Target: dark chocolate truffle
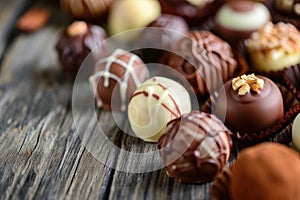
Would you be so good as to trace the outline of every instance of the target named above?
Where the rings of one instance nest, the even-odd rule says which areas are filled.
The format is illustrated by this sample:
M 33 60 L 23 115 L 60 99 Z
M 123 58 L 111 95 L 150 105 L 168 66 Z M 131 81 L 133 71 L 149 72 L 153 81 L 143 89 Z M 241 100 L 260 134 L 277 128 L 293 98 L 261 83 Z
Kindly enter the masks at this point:
M 115 0 L 79 0 L 75 1 L 69 0 L 60 0 L 60 3 L 62 10 L 69 14 L 77 19 L 94 19 L 104 15 L 107 14 L 109 8 L 113 2 Z
M 230 132 L 218 118 L 213 115 L 197 111 L 194 111 L 190 113 L 183 115 L 179 118 L 173 120 L 168 124 L 164 135 L 159 139 L 158 146 L 160 150 L 160 154 L 165 165 L 169 176 L 174 178 L 179 181 L 190 183 L 207 182 L 212 180 L 223 168 L 226 164 L 230 156 L 232 143 L 230 136 Z
M 243 150 L 231 167 L 232 174 L 229 188 L 231 196 L 233 200 L 249 200 L 258 199 L 269 200 L 280 199 L 291 200 L 300 199 L 300 158 L 298 153 L 283 145 L 276 143 L 263 143 Z
M 62 65 L 64 71 L 73 77 L 75 77 L 82 63 L 91 52 L 92 52 L 94 58 L 98 59 L 105 56 L 106 52 L 105 47 L 102 42 L 107 38 L 106 33 L 103 28 L 97 25 L 88 24 L 82 21 L 74 21 L 71 25 L 67 27 L 59 40 L 56 45 L 56 49 L 58 53 L 59 59 Z
M 270 20 L 270 14 L 268 8 L 261 3 L 257 2 L 249 1 L 234 1 L 225 4 L 220 8 L 216 14 L 215 20 L 216 22 L 216 28 L 220 36 L 230 42 L 238 42 L 239 40 L 248 38 L 251 34 L 253 32 L 258 30 Z
M 274 82 L 267 78 L 262 76 L 256 76 L 253 74 L 248 75 L 243 75 L 228 81 L 225 84 L 221 89 L 216 101 L 216 115 L 223 119 L 225 114 L 225 125 L 233 132 L 238 132 L 242 138 L 246 133 L 249 135 L 263 131 L 277 123 L 282 119 L 284 113 L 283 100 L 280 90 Z
M 188 37 L 185 37 L 177 41 L 174 46 L 173 52 L 166 52 L 160 61 L 163 64 L 172 67 L 184 76 L 191 84 L 197 94 L 205 95 L 212 91 L 216 90 L 226 81 L 234 77 L 237 70 L 237 63 L 233 56 L 232 50 L 228 43 L 208 31 L 192 31 L 188 33 Z
M 127 51 L 119 49 L 116 49 L 110 56 L 99 60 L 96 63 L 94 73 L 89 79 L 96 97 L 98 107 L 102 107 L 107 110 L 125 111 L 128 104 L 129 99 L 137 87 L 148 78 L 149 74 L 148 68 L 138 56 Z
M 180 16 L 186 19 L 189 23 L 194 24 L 198 24 L 209 16 L 213 15 L 217 9 L 223 2 L 223 0 L 159 0 L 161 4 L 163 12 L 175 15 Z

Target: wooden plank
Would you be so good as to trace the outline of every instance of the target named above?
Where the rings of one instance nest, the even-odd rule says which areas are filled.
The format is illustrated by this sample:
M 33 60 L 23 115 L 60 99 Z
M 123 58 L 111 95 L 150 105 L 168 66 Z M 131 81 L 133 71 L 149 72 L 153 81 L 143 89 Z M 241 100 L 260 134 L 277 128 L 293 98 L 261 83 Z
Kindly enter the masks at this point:
M 82 142 L 82 138 L 78 137 L 71 110 L 72 81 L 66 81 L 58 65 L 56 53 L 54 47 L 62 27 L 54 22 L 43 29 L 33 34 L 23 34 L 19 36 L 10 48 L 2 64 L 2 69 L 0 77 L 0 199 L 43 199 L 47 198 L 56 199 L 101 199 L 107 197 L 114 169 L 107 167 L 97 160 L 85 147 Z M 113 142 L 118 143 L 119 131 L 111 121 L 111 112 L 99 112 L 99 122 L 107 124 L 107 138 Z M 92 136 L 96 134 L 94 128 L 96 122 L 92 121 L 87 126 L 86 132 Z M 114 163 L 116 152 L 112 152 L 109 162 Z M 89 117 L 83 114 L 82 123 L 89 121 Z M 103 143 L 98 143 L 98 148 L 105 147 Z

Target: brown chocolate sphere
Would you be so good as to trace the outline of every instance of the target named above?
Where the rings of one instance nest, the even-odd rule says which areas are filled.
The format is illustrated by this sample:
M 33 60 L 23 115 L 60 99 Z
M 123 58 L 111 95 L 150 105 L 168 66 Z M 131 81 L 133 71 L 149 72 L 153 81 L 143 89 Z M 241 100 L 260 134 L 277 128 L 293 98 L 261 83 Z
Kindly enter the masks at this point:
M 60 0 L 61 9 L 72 16 L 77 19 L 94 19 L 99 17 L 107 13 L 109 8 L 113 2 L 115 0 L 77 0 L 73 1 L 69 0 Z
M 106 52 L 105 47 L 102 42 L 107 38 L 106 33 L 103 28 L 97 25 L 89 24 L 84 23 L 86 22 L 80 21 L 76 21 L 66 28 L 61 37 L 58 41 L 56 45 L 56 49 L 58 54 L 59 60 L 61 62 L 63 70 L 70 76 L 75 77 L 79 69 L 83 62 L 92 51 L 93 58 L 98 59 L 105 56 Z
M 186 19 L 189 23 L 194 24 L 198 24 L 204 20 L 209 16 L 213 15 L 217 9 L 223 2 L 223 0 L 159 0 L 161 4 L 162 10 L 165 13 L 167 13 L 180 16 Z
M 229 190 L 233 200 L 247 200 L 260 199 L 269 200 L 280 199 L 291 200 L 300 199 L 300 157 L 298 153 L 283 145 L 275 143 L 263 143 L 243 150 L 231 167 L 231 173 L 232 173 Z
M 179 118 L 173 120 L 168 124 L 164 135 L 158 140 L 158 147 L 160 150 L 160 154 L 168 172 L 168 175 L 179 181 L 190 183 L 194 183 L 211 181 L 222 169 L 226 164 L 230 156 L 232 143 L 230 136 L 230 132 L 218 118 L 213 115 L 197 111 L 194 111 L 190 113 L 183 115 Z
M 148 78 L 149 74 L 148 68 L 138 56 L 127 51 L 119 49 L 116 49 L 110 56 L 99 60 L 96 63 L 94 73 L 90 78 L 90 82 L 94 90 L 98 106 L 106 110 L 125 111 L 127 107 L 129 99 L 137 87 Z
M 221 118 L 225 117 L 225 125 L 233 132 L 238 132 L 242 137 L 246 134 L 250 135 L 255 133 L 259 133 L 271 127 L 282 119 L 284 113 L 283 100 L 280 90 L 274 82 L 267 78 L 262 76 L 256 76 L 253 74 L 249 75 L 244 75 L 228 81 L 225 84 L 221 89 L 216 101 L 216 115 Z
M 160 61 L 163 64 L 172 67 L 184 76 L 190 83 L 194 90 L 197 94 L 206 95 L 222 86 L 224 81 L 226 81 L 233 77 L 238 68 L 236 60 L 234 59 L 232 50 L 228 43 L 208 31 L 192 31 L 188 33 L 188 37 L 185 37 L 175 42 L 173 52 L 169 52 L 163 55 Z

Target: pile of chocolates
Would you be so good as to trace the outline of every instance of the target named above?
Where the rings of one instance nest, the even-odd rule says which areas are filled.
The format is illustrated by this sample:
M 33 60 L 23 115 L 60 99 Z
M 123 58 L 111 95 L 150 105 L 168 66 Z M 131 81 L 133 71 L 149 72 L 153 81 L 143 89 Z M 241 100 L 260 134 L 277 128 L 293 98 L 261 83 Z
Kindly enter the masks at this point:
M 93 53 L 94 69 L 89 79 L 94 92 L 97 106 L 102 109 L 123 112 L 127 114 L 132 129 L 135 135 L 144 141 L 157 143 L 163 163 L 165 164 L 168 175 L 179 181 L 187 183 L 201 183 L 214 181 L 212 188 L 212 197 L 216 199 L 271 199 L 275 198 L 300 199 L 300 155 L 286 145 L 293 143 L 294 148 L 300 150 L 300 30 L 300 2 L 284 0 L 249 1 L 183 0 L 130 0 L 114 1 L 110 0 L 84 1 L 75 6 L 68 0 L 61 0 L 62 9 L 80 21 L 76 21 L 66 28 L 56 46 L 63 69 L 68 74 L 75 77 L 83 60 L 89 53 Z M 145 43 L 159 41 L 161 49 L 141 49 L 138 54 L 121 49 L 112 50 L 104 45 L 98 45 L 104 42 L 108 35 L 114 35 L 134 28 L 141 28 L 138 32 L 122 39 L 132 42 Z M 161 76 L 151 76 L 148 61 L 157 62 L 171 68 L 187 80 L 191 87 L 187 87 L 180 82 Z M 195 93 L 202 108 L 194 108 L 189 93 Z M 148 34 L 146 27 L 158 28 L 157 34 Z M 228 161 L 233 154 L 237 159 L 228 169 Z M 180 33 L 183 37 L 177 37 L 165 29 L 171 29 L 175 32 Z M 107 23 L 108 33 L 100 26 Z M 233 146 L 239 150 L 234 151 Z M 289 168 L 288 172 L 283 168 Z M 281 196 L 285 194 L 292 196 Z

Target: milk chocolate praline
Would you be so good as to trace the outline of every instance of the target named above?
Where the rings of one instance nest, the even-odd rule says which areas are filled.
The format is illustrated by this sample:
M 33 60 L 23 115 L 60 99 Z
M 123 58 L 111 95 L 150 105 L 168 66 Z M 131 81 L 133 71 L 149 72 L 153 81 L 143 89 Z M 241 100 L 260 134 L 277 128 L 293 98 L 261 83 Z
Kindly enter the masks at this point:
M 247 200 L 260 199 L 269 200 L 280 199 L 291 200 L 300 199 L 300 158 L 299 154 L 286 146 L 276 143 L 263 143 L 261 144 L 247 148 L 240 153 L 231 167 L 231 178 L 229 188 L 232 200 Z
M 116 49 L 111 55 L 105 58 L 98 60 L 95 65 L 94 74 L 90 76 L 89 80 L 94 91 L 97 102 L 97 106 L 107 110 L 121 111 L 125 111 L 128 103 L 129 99 L 137 87 L 148 78 L 149 74 L 148 68 L 138 56 L 134 54 L 124 50 L 120 49 Z
M 262 3 L 250 1 L 234 1 L 224 4 L 217 12 L 215 18 L 216 25 L 216 29 L 218 33 L 221 37 L 234 44 L 240 40 L 248 38 L 252 33 L 260 28 L 270 20 L 270 14 L 267 7 L 262 4 Z
M 213 15 L 218 8 L 223 2 L 223 0 L 170 0 L 159 0 L 161 4 L 162 10 L 165 13 L 167 13 L 180 16 L 184 18 L 191 24 L 198 24 L 204 20 L 209 16 Z
M 56 45 L 56 49 L 58 54 L 59 60 L 64 71 L 70 76 L 75 77 L 80 67 L 89 54 L 92 53 L 92 59 L 98 59 L 105 55 L 106 53 L 105 47 L 102 42 L 107 38 L 105 30 L 101 27 L 97 25 L 89 24 L 83 21 L 75 21 L 65 29 L 63 33 L 58 41 Z
M 164 135 L 159 140 L 158 147 L 160 150 L 160 154 L 167 170 L 168 175 L 179 181 L 190 183 L 210 182 L 223 168 L 226 164 L 230 156 L 232 143 L 230 136 L 230 132 L 218 118 L 213 115 L 197 111 L 192 112 L 184 115 L 179 118 L 172 120 L 168 125 Z
M 225 125 L 233 132 L 237 133 L 242 137 L 245 135 L 249 135 L 263 131 L 270 128 L 281 120 L 284 114 L 283 99 L 280 91 L 276 84 L 267 77 L 251 75 L 244 75 L 228 81 L 225 84 L 220 90 L 219 95 L 216 101 L 216 115 L 221 118 L 225 118 Z M 247 79 L 246 83 L 242 84 L 245 80 Z M 253 87 L 257 89 L 254 91 Z
M 228 43 L 218 37 L 209 31 L 192 31 L 187 34 L 187 37 L 182 38 L 175 42 L 172 52 L 165 53 L 160 60 L 161 64 L 163 64 L 173 68 L 183 75 L 190 83 L 196 94 L 206 95 L 216 90 L 226 81 L 235 76 L 235 73 L 239 70 L 231 48 Z

